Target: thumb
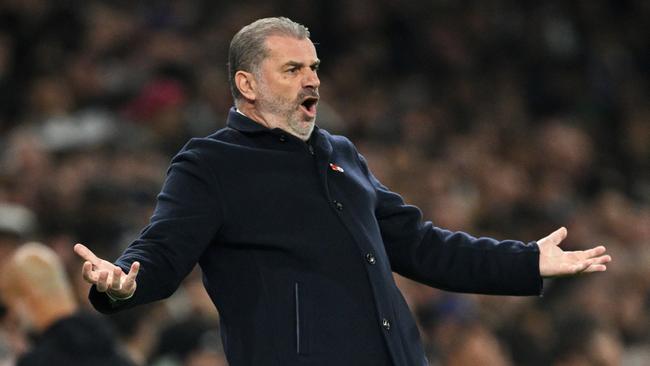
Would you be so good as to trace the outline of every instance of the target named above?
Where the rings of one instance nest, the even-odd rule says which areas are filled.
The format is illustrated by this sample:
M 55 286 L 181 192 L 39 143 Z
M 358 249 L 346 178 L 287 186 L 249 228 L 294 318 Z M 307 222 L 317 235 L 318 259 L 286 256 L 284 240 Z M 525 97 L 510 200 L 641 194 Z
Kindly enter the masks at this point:
M 550 244 L 556 246 L 557 246 L 566 238 L 568 233 L 566 228 L 564 227 L 560 227 L 560 228 L 556 230 L 546 237 L 540 240 L 541 243 L 546 244 Z

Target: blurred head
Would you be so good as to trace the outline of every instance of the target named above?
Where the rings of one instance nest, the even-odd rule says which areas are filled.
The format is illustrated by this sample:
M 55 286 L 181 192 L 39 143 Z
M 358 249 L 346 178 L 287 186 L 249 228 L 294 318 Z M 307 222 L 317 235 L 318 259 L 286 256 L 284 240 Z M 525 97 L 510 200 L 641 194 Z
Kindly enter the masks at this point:
M 317 73 L 319 62 L 314 45 L 309 38 L 309 32 L 307 28 L 286 18 L 262 18 L 241 29 L 232 39 L 229 54 L 229 76 L 231 88 L 236 107 L 246 115 L 270 128 L 280 128 L 304 140 L 310 136 L 314 126 L 319 95 L 318 90 L 320 83 Z
M 0 273 L 0 295 L 5 303 L 10 314 L 17 318 L 24 330 L 41 332 L 54 322 L 73 313 L 76 309 L 76 301 L 62 261 L 53 250 L 42 244 L 33 242 L 24 244 L 14 251 L 5 262 Z

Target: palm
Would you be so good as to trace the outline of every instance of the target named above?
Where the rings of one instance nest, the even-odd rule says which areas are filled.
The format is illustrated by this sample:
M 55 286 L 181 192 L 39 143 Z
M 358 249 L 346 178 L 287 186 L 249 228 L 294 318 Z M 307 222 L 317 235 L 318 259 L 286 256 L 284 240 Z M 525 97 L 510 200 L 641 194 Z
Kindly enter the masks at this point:
M 567 230 L 563 227 L 544 238 L 538 241 L 540 252 L 540 260 L 539 264 L 540 270 L 540 274 L 544 277 L 553 277 L 571 275 L 582 273 L 606 271 L 606 263 L 611 262 L 611 257 L 604 254 L 606 250 L 605 246 L 600 246 L 590 249 L 582 251 L 564 251 L 558 245 L 567 237 Z
M 89 283 L 95 285 L 99 292 L 108 292 L 113 296 L 119 298 L 127 298 L 133 295 L 137 286 L 135 279 L 139 270 L 139 262 L 134 262 L 131 267 L 128 275 L 124 274 L 121 268 L 112 263 L 98 257 L 89 249 L 81 244 L 76 244 L 74 250 L 79 256 L 85 260 L 82 272 L 84 279 Z

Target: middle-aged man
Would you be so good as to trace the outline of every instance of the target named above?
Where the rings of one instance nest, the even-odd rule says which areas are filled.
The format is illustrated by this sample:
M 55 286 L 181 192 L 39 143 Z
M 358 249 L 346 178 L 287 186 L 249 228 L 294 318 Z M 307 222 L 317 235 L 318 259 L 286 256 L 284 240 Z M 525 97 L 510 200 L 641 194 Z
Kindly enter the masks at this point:
M 206 138 L 192 139 L 173 160 L 149 225 L 114 264 L 99 258 L 80 243 L 74 249 L 84 260 L 83 277 L 93 285 L 89 299 L 100 312 L 113 312 L 170 296 L 197 262 L 203 270 L 205 288 L 222 316 L 222 339 L 230 365 L 336 365 L 340 366 L 427 365 L 415 322 L 392 277 L 392 271 L 434 287 L 452 291 L 507 295 L 540 295 L 543 277 L 605 270 L 610 259 L 603 246 L 580 252 L 565 252 L 557 246 L 567 236 L 564 227 L 535 243 L 476 238 L 462 232 L 451 232 L 422 221 L 420 211 L 381 184 L 369 170 L 366 162 L 347 138 L 332 135 L 315 126 L 320 83 L 317 72 L 320 63 L 306 27 L 285 18 L 265 18 L 242 28 L 232 39 L 229 54 L 230 83 L 236 106 L 228 114 L 227 127 Z

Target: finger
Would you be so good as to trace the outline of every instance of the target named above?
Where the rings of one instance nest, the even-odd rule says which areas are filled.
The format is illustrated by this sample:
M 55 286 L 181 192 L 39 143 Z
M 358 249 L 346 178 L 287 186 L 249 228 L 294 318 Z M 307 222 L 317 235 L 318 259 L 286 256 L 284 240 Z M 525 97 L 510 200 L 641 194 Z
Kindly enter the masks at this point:
M 561 227 L 555 231 L 548 236 L 548 237 L 553 244 L 557 246 L 558 245 L 566 238 L 568 233 L 566 228 L 565 227 Z
M 539 240 L 538 239 L 538 243 L 541 247 L 545 247 L 550 245 L 555 246 L 559 245 L 567 236 L 567 231 L 565 227 L 561 227 L 547 236 Z
M 580 273 L 584 271 L 590 266 L 594 263 L 594 259 L 588 259 L 590 260 L 586 260 L 573 264 L 571 267 L 571 272 L 575 274 Z
M 133 262 L 131 266 L 128 274 L 126 278 L 125 282 L 130 282 L 130 283 L 134 282 L 138 274 L 140 266 L 140 263 L 136 261 L 137 262 Z
M 113 274 L 110 288 L 113 290 L 120 290 L 121 286 L 122 271 L 120 267 L 119 266 L 115 266 L 113 270 Z
M 134 289 L 136 285 L 136 278 L 138 274 L 140 266 L 140 262 L 133 262 L 127 275 L 123 285 L 123 289 L 130 291 Z
M 103 270 L 99 272 L 99 274 L 98 279 L 96 285 L 97 291 L 102 292 L 106 292 L 108 288 L 108 282 L 109 272 L 107 271 L 103 271 Z
M 607 255 L 603 255 L 598 257 L 579 259 L 583 262 L 588 262 L 593 265 L 594 264 L 605 264 L 610 262 L 611 260 L 611 256 Z
M 583 273 L 602 272 L 606 271 L 607 270 L 607 266 L 603 264 L 592 264 L 583 271 Z
M 606 248 L 603 246 L 599 246 L 597 247 L 583 251 L 579 254 L 582 259 L 586 259 L 600 256 L 606 252 Z
M 85 260 L 90 262 L 94 265 L 97 266 L 101 260 L 89 249 L 85 246 L 83 244 L 77 243 L 74 247 L 73 249 L 75 253 Z
M 609 263 L 611 261 L 611 257 L 608 255 L 602 256 L 597 258 L 593 258 L 582 262 L 582 263 L 578 264 L 579 269 L 574 273 L 584 273 L 599 272 L 606 271 L 606 263 Z
M 608 255 L 604 255 L 596 258 L 594 258 L 594 263 L 592 264 L 605 264 L 611 262 L 612 258 Z
M 97 280 L 97 276 L 93 274 L 92 267 L 92 263 L 88 261 L 85 261 L 82 268 L 82 275 L 85 281 L 91 284 L 96 284 Z
M 606 263 L 609 263 L 611 260 L 611 256 L 607 255 L 598 257 L 587 259 L 572 265 L 570 271 L 575 274 L 582 273 L 601 272 L 606 270 Z

